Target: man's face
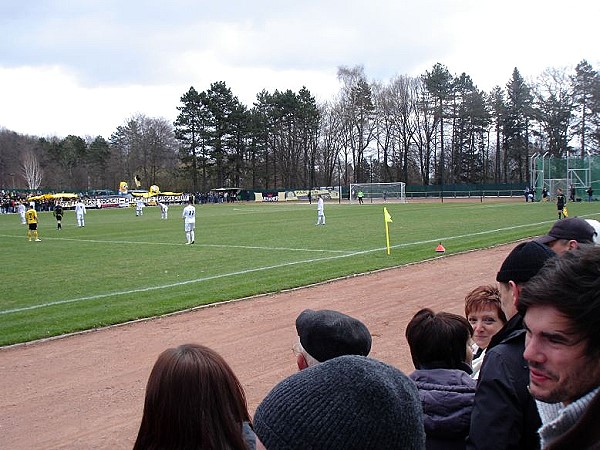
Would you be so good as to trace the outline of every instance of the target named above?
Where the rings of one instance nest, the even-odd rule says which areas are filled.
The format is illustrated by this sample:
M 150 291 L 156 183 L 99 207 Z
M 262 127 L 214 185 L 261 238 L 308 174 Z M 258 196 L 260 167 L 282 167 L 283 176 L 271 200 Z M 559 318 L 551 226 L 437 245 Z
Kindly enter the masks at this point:
M 511 282 L 506 283 L 504 282 L 498 282 L 498 288 L 500 296 L 501 303 L 501 307 L 507 319 L 510 320 L 516 313 L 514 290 L 517 287 Z
M 547 244 L 549 248 L 551 248 L 556 254 L 560 256 L 573 249 L 577 247 L 577 240 L 557 239 Z
M 585 353 L 587 341 L 581 338 L 576 332 L 576 324 L 562 314 L 555 308 L 551 306 L 535 306 L 528 308 L 524 318 L 526 333 L 524 357 L 529 364 L 530 378 L 529 390 L 536 399 L 549 403 L 561 402 L 568 404 L 578 399 L 600 384 L 600 359 L 588 357 Z

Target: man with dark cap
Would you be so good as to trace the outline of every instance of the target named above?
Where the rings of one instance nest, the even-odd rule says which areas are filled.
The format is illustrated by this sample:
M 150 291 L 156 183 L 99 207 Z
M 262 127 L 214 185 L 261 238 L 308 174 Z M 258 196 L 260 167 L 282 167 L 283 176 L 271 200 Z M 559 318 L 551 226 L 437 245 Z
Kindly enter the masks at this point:
M 281 449 L 292 450 L 319 449 L 367 450 L 425 450 L 425 437 L 421 401 L 415 384 L 397 368 L 367 357 L 351 355 L 334 358 L 296 373 L 277 384 L 257 407 L 253 422 L 255 433 L 267 450 Z
M 298 342 L 294 345 L 293 350 L 296 356 L 299 370 L 303 369 L 342 355 L 356 355 L 367 356 L 370 352 L 372 340 L 370 332 L 362 322 L 341 312 L 330 310 L 316 310 L 306 309 L 296 318 L 296 328 L 298 335 Z
M 544 244 L 551 248 L 556 254 L 561 255 L 572 249 L 577 248 L 579 244 L 584 244 L 593 243 L 595 232 L 594 228 L 585 220 L 577 217 L 572 217 L 559 220 L 554 223 L 548 234 L 537 239 L 537 242 Z
M 537 432 L 541 422 L 534 400 L 528 392 L 529 372 L 523 353 L 525 346 L 525 331 L 522 317 L 517 311 L 519 295 L 524 285 L 539 272 L 547 260 L 555 256 L 554 252 L 548 247 L 536 241 L 519 243 L 505 259 L 496 277 L 500 292 L 502 309 L 508 320 L 502 329 L 493 337 L 488 345 L 478 381 L 471 421 L 470 433 L 467 442 L 467 450 L 482 449 L 488 450 L 505 449 L 535 450 L 540 448 Z

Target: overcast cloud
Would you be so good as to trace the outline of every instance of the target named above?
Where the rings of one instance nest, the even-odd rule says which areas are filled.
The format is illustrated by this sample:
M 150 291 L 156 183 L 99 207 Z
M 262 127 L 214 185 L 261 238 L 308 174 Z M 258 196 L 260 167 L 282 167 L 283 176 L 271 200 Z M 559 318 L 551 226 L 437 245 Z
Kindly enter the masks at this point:
M 197 91 L 207 90 L 214 81 L 224 81 L 244 104 L 251 106 L 258 92 L 290 89 L 296 92 L 305 85 L 318 100 L 327 100 L 338 92 L 337 67 L 363 65 L 369 80 L 387 81 L 397 75 L 418 76 L 438 62 L 446 65 L 452 74 L 468 73 L 479 88 L 488 91 L 496 85 L 505 86 L 516 66 L 525 78 L 537 77 L 546 67 L 571 68 L 585 58 L 598 71 L 600 56 L 597 21 L 600 16 L 600 3 L 596 0 L 573 0 L 568 3 L 555 0 L 416 0 L 412 2 L 385 0 L 225 1 L 173 0 L 169 1 L 139 0 L 53 0 L 21 1 L 6 0 L 0 4 L 0 128 L 38 136 L 99 135 L 107 137 L 130 116 L 138 113 L 175 120 L 180 97 L 193 85 Z

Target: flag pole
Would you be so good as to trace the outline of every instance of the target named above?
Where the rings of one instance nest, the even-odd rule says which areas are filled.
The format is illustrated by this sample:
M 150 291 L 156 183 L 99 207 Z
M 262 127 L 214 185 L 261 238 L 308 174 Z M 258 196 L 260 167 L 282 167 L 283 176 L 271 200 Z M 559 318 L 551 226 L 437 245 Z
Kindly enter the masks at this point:
M 392 220 L 391 216 L 388 211 L 386 207 L 383 208 L 384 215 L 384 219 L 386 235 L 386 242 L 387 254 L 390 255 L 390 245 L 389 230 L 389 226 L 388 224 L 393 221 Z

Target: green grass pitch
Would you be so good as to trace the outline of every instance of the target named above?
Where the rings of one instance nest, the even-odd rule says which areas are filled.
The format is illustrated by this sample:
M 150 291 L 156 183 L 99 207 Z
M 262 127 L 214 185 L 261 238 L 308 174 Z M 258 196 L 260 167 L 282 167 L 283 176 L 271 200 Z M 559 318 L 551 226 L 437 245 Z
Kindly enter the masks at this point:
M 436 257 L 435 248 L 442 241 L 447 254 L 487 247 L 545 233 L 556 219 L 556 209 L 553 203 L 487 202 L 479 203 L 390 203 L 386 205 L 394 221 L 389 224 L 391 255 L 387 255 L 382 204 L 349 205 L 329 202 L 325 204 L 326 226 L 316 226 L 316 205 L 284 203 L 276 204 L 245 203 L 197 206 L 196 244 L 186 245 L 181 215 L 182 207 L 171 206 L 168 220 L 161 220 L 158 207 L 147 207 L 142 217 L 136 217 L 133 209 L 88 210 L 85 228 L 77 228 L 74 211 L 67 211 L 60 232 L 51 213 L 40 213 L 39 236 L 42 242 L 27 242 L 26 229 L 16 214 L 0 215 L 1 266 L 0 342 L 2 346 L 154 316 L 207 304 L 277 291 Z M 600 219 L 599 207 L 594 203 L 569 204 L 569 214 Z

